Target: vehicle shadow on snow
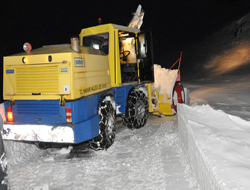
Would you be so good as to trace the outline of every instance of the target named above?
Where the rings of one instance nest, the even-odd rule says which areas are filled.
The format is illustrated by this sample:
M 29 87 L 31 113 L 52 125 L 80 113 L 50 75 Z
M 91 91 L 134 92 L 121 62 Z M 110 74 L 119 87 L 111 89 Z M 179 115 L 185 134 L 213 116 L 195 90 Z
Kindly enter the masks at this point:
M 132 130 L 123 125 L 122 119 L 119 117 L 116 118 L 116 136 L 115 141 L 111 148 L 107 150 L 102 150 L 98 151 L 92 150 L 87 142 L 85 142 L 75 145 L 67 145 L 63 147 L 57 146 L 52 147 L 44 145 L 45 146 L 38 146 L 36 143 L 36 147 L 33 143 L 8 142 L 9 152 L 15 153 L 16 157 L 21 157 L 17 161 L 13 160 L 14 161 L 12 165 L 16 165 L 21 160 L 24 164 L 28 161 L 39 157 L 41 162 L 45 162 L 62 161 L 70 159 L 76 159 L 78 158 L 87 160 L 92 159 L 100 154 L 100 151 L 116 151 L 120 148 L 127 145 L 129 146 L 135 141 L 141 141 L 142 144 L 148 140 L 146 139 L 151 139 L 158 134 L 164 131 L 165 135 L 170 135 L 176 132 L 177 128 L 177 116 L 165 116 L 161 117 L 152 115 L 149 115 L 148 121 L 146 125 L 140 129 L 136 129 Z M 21 156 L 22 150 L 30 150 L 26 152 L 25 156 Z M 13 150 L 18 147 L 18 152 Z M 12 158 L 14 156 L 11 154 Z M 29 159 L 28 157 L 33 157 Z
M 121 146 L 129 145 L 131 141 L 135 140 L 135 138 L 140 139 L 143 141 L 147 141 L 147 139 L 151 139 L 152 137 L 157 136 L 157 133 L 161 132 L 162 128 L 164 128 L 164 131 L 165 135 L 170 135 L 177 132 L 178 129 L 177 124 L 178 126 L 177 119 L 178 115 L 172 116 L 159 116 L 151 115 L 150 113 L 147 124 L 144 127 L 137 129 L 132 130 L 126 127 L 123 123 L 121 117 L 117 117 L 116 120 L 116 136 L 115 141 L 111 148 L 117 149 Z M 100 151 L 95 151 L 90 148 L 88 143 L 82 143 L 74 147 L 73 145 L 73 147 L 68 154 L 58 157 L 58 159 L 66 159 L 81 158 L 90 159 L 98 155 Z M 107 150 L 99 150 L 102 151 L 109 151 L 109 149 Z

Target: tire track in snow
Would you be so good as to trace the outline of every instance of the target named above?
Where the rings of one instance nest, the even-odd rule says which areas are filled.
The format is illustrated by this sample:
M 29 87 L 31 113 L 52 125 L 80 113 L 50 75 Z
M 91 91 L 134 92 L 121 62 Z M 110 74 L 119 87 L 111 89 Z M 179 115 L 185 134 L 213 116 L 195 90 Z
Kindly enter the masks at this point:
M 177 122 L 176 116 L 172 117 L 158 117 L 150 116 L 146 126 L 137 130 L 131 130 L 122 125 L 118 117 L 116 142 L 108 151 L 99 151 L 97 152 L 90 150 L 83 154 L 73 156 L 69 158 L 67 154 L 61 154 L 59 149 L 39 150 L 34 145 L 21 143 L 25 152 L 23 158 L 20 152 L 22 147 L 14 147 L 19 149 L 19 153 L 15 153 L 18 157 L 13 156 L 14 154 L 10 148 L 7 157 L 10 163 L 10 167 L 8 172 L 9 184 L 11 190 L 27 189 L 36 190 L 40 189 L 45 190 L 54 190 L 58 189 L 71 190 L 96 190 L 100 189 L 104 190 L 135 189 L 133 190 L 148 189 L 163 189 L 180 190 L 191 189 L 186 177 L 185 171 L 185 167 L 181 165 L 180 156 L 177 150 L 178 149 Z

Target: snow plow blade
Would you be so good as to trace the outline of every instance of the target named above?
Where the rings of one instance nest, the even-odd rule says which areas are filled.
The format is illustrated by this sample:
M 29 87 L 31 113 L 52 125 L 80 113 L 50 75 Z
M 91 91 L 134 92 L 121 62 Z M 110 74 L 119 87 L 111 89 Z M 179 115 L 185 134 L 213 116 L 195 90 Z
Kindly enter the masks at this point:
M 159 90 L 154 89 L 152 86 L 152 84 L 147 84 L 148 93 L 149 103 L 149 112 L 152 112 L 152 114 L 157 115 L 173 115 L 176 113 L 174 109 L 173 108 L 172 104 L 171 97 L 169 97 L 166 93 L 165 98 L 163 94 L 159 95 Z
M 181 51 L 180 57 L 170 68 L 170 69 L 161 68 L 161 66 L 159 65 L 154 65 L 154 70 L 155 82 L 146 84 L 147 89 L 148 93 L 149 111 L 150 112 L 155 115 L 173 115 L 177 113 L 177 104 L 180 103 L 185 103 L 185 96 L 184 89 L 181 83 L 180 71 L 180 67 L 182 55 Z M 179 63 L 178 68 L 179 69 L 171 69 L 178 63 Z

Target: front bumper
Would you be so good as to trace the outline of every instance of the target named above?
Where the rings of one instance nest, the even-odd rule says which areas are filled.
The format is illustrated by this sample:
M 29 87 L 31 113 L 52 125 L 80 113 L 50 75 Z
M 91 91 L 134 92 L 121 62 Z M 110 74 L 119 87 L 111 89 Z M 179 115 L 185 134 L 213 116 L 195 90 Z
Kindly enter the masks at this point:
M 18 124 L 3 124 L 3 130 L 1 131 L 2 137 L 3 139 L 7 140 L 24 141 L 41 142 L 62 143 L 75 143 L 74 138 L 74 131 L 72 126 L 60 126 L 46 125 Z

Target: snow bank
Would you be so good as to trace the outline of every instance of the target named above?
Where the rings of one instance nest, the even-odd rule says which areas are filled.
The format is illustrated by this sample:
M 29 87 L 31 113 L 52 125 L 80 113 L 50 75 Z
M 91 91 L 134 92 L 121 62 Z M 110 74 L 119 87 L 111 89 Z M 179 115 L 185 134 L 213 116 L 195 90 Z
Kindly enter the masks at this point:
M 250 189 L 250 182 L 249 178 L 250 174 L 250 123 L 238 117 L 223 113 L 225 112 L 213 110 L 210 106 L 206 105 L 191 107 L 181 104 L 183 105 L 178 105 L 178 117 L 179 135 L 182 140 L 182 145 L 186 152 L 191 166 L 197 178 L 201 190 L 238 189 L 245 190 Z

